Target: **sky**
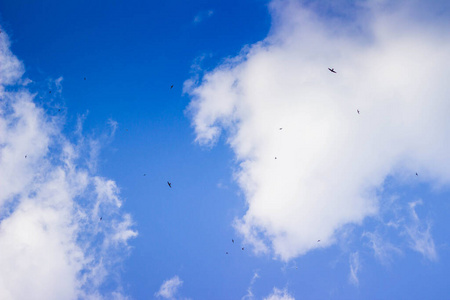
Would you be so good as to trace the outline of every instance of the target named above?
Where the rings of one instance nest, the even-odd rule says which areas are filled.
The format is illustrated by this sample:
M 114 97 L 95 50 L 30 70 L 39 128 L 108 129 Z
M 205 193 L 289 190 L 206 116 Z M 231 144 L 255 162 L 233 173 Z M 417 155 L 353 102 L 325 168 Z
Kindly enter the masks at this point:
M 0 10 L 0 299 L 403 299 L 446 299 L 450 291 L 450 219 L 450 164 L 450 85 L 450 5 L 445 1 L 337 1 L 253 0 L 207 1 L 18 1 L 2 0 Z

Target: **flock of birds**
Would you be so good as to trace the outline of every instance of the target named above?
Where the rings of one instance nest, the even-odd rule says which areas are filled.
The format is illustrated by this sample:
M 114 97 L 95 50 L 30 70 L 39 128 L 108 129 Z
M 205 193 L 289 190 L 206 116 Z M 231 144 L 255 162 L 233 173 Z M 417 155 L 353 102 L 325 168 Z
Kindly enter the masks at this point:
M 333 69 L 335 68 L 328 68 L 329 71 L 335 74 L 337 74 L 337 72 Z M 172 183 L 168 181 L 167 182 L 169 188 L 172 188 Z M 357 108 L 357 113 L 360 114 L 359 108 L 358 110 Z M 171 89 L 175 86 L 173 85 L 171 85 L 170 88 Z M 231 239 L 232 243 L 234 244 L 234 239 Z M 321 241 L 320 239 L 316 241 L 319 243 Z M 242 247 L 241 249 L 242 251 L 246 248 Z M 102 219 L 104 218 L 100 217 L 100 221 L 102 221 Z M 281 130 L 284 128 L 280 127 L 279 130 Z M 416 171 L 415 175 L 418 176 L 418 174 Z M 227 250 L 226 254 L 228 255 L 229 253 Z M 84 80 L 86 80 L 86 77 L 84 77 Z M 25 155 L 25 158 L 27 158 L 27 155 Z M 51 91 L 48 92 L 51 94 Z M 145 176 L 146 176 L 146 174 L 142 175 Z M 128 131 L 128 129 L 125 130 Z M 274 158 L 277 159 L 277 157 Z M 59 110 L 60 112 L 60 109 Z

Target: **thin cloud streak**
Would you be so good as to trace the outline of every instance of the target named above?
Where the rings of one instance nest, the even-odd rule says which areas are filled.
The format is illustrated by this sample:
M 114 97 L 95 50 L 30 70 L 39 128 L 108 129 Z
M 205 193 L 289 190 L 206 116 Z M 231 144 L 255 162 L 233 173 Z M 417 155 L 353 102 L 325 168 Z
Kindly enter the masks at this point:
M 359 253 L 357 252 L 355 252 L 350 255 L 349 260 L 350 271 L 349 278 L 350 283 L 356 286 L 360 285 L 359 284 L 359 282 L 358 273 L 360 268 Z
M 214 145 L 223 131 L 227 133 L 226 142 L 234 151 L 239 167 L 235 177 L 245 194 L 248 208 L 244 216 L 235 222 L 235 227 L 254 248 L 255 252 L 272 252 L 283 260 L 288 260 L 318 247 L 328 246 L 335 243 L 337 230 L 348 223 L 361 224 L 366 217 L 378 215 L 379 209 L 379 193 L 387 176 L 395 176 L 407 182 L 428 182 L 435 186 L 449 185 L 450 171 L 446 166 L 450 163 L 450 125 L 446 114 L 450 109 L 447 99 L 450 88 L 444 79 L 450 76 L 450 40 L 444 26 L 412 17 L 412 8 L 402 9 L 402 0 L 391 10 L 383 3 L 368 2 L 366 6 L 358 6 L 356 17 L 350 20 L 321 16 L 293 1 L 273 1 L 270 6 L 274 21 L 269 36 L 263 41 L 245 48 L 237 57 L 229 59 L 214 70 L 205 74 L 199 83 L 195 77 L 185 83 L 185 90 L 192 98 L 189 109 L 198 144 L 210 146 Z M 328 72 L 328 67 L 333 67 L 338 74 Z M 420 179 L 414 176 L 415 172 L 421 174 Z

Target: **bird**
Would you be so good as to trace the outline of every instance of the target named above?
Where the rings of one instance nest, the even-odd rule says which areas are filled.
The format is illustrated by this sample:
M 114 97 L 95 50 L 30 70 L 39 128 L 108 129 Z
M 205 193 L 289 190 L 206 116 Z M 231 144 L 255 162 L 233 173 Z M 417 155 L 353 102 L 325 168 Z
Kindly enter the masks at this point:
M 277 159 L 277 157 L 274 158 Z
M 86 80 L 86 77 L 84 77 L 84 80 Z
M 232 243 L 234 243 L 234 239 L 232 239 Z
M 146 174 L 142 175 L 145 176 L 146 176 Z
M 244 250 L 244 247 L 242 247 L 242 250 Z
M 48 92 L 51 94 L 51 91 Z
M 416 171 L 416 176 L 418 176 L 418 173 Z
M 228 254 L 228 252 L 225 253 Z
M 329 68 L 327 69 L 333 73 L 337 73 L 338 72 L 334 71 L 334 68 Z
M 25 155 L 25 158 L 27 158 L 27 155 Z
M 171 189 L 171 184 L 168 180 L 167 183 Z
M 320 240 L 317 240 L 317 242 L 320 242 Z
M 100 217 L 100 222 L 102 219 L 102 217 Z
M 60 109 L 58 109 L 58 112 L 60 112 Z
M 174 86 L 175 85 L 171 85 L 170 89 L 172 89 Z
M 360 112 L 357 108 L 357 113 L 360 114 Z
M 279 128 L 279 130 L 282 130 L 284 128 Z
M 128 131 L 128 129 L 125 130 Z

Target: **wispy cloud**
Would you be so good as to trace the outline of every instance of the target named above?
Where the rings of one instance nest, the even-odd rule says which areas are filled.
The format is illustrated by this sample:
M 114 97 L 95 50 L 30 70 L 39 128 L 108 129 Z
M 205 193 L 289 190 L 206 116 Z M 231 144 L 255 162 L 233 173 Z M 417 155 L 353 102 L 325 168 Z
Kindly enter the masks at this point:
M 210 17 L 214 14 L 214 11 L 212 10 L 208 10 L 206 11 L 202 11 L 197 14 L 194 19 L 193 22 L 197 24 Z
M 182 286 L 183 282 L 178 276 L 174 276 L 174 277 L 163 282 L 158 292 L 156 292 L 154 296 L 161 297 L 168 299 L 175 299 L 175 295 L 177 294 L 179 288 Z
M 264 300 L 295 300 L 295 298 L 288 293 L 287 289 L 285 289 L 281 290 L 275 287 L 274 286 L 273 291 L 271 294 L 264 298 Z
M 254 272 L 254 274 L 251 280 L 249 287 L 247 289 L 247 294 L 240 299 L 245 300 L 249 300 L 254 299 L 253 288 L 253 286 L 257 278 L 258 280 L 259 276 L 257 272 Z
M 358 274 L 360 267 L 359 253 L 357 252 L 353 252 L 355 253 L 350 254 L 349 261 L 350 270 L 349 279 L 350 283 L 357 286 L 359 285 L 359 281 Z
M 102 186 L 116 186 L 113 181 L 100 177 L 87 167 L 89 147 L 81 137 L 73 143 L 63 134 L 60 120 L 47 114 L 33 102 L 34 95 L 23 86 L 17 91 L 10 92 L 5 90 L 6 85 L 22 84 L 23 66 L 11 52 L 6 34 L 2 33 L 0 38 L 0 246 L 2 253 L 0 260 L 0 299 L 7 299 L 107 299 L 125 297 L 121 292 L 121 286 L 116 268 L 129 251 L 128 240 L 138 234 L 132 227 L 133 223 L 130 216 L 120 211 L 121 201 L 118 189 L 98 189 Z M 101 288 L 107 280 L 114 280 L 116 289 Z
M 402 254 L 402 251 L 397 247 L 385 240 L 383 238 L 379 233 L 375 232 L 364 232 L 362 236 L 369 240 L 369 246 L 373 249 L 375 258 L 379 260 L 383 265 L 387 265 L 393 260 L 393 255 L 398 254 Z
M 423 204 L 421 200 L 409 203 L 409 207 L 412 221 L 409 224 L 405 225 L 405 234 L 409 237 L 410 241 L 410 247 L 421 254 L 428 259 L 432 261 L 437 260 L 438 256 L 436 251 L 434 241 L 431 234 L 431 226 L 430 222 L 424 222 L 420 220 L 416 212 L 415 207 L 418 205 Z
M 408 181 L 426 180 L 436 185 L 450 183 L 450 169 L 444 167 L 450 164 L 450 125 L 446 113 L 450 108 L 447 98 L 450 88 L 443 78 L 450 77 L 450 39 L 443 23 L 448 22 L 437 17 L 432 20 L 415 18 L 413 5 L 401 0 L 388 8 L 385 1 L 352 7 L 357 12 L 350 18 L 335 18 L 323 15 L 294 1 L 273 1 L 270 6 L 274 20 L 270 35 L 263 41 L 243 49 L 241 54 L 205 74 L 200 81 L 190 80 L 185 86 L 192 99 L 189 109 L 196 134 L 196 141 L 203 145 L 214 145 L 223 130 L 227 132 L 227 142 L 234 151 L 239 167 L 236 178 L 246 197 L 248 208 L 244 216 L 235 223 L 236 228 L 257 251 L 272 251 L 281 259 L 288 260 L 316 248 L 330 245 L 336 241 L 336 233 L 343 225 L 351 223 L 360 224 L 365 217 L 376 215 L 379 210 L 378 192 L 388 176 L 396 176 Z M 329 66 L 337 70 L 337 75 L 328 71 Z M 413 175 L 419 171 L 420 179 Z

